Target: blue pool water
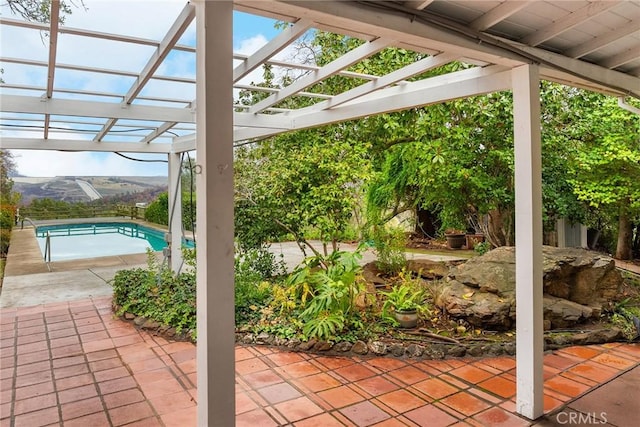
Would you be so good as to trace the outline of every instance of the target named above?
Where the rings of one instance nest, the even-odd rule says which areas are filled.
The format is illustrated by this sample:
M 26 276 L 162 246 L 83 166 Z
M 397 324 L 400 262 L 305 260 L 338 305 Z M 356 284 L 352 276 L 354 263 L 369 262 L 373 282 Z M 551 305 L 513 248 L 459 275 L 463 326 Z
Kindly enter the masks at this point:
M 44 256 L 47 232 L 51 237 L 51 261 L 60 261 L 107 256 L 143 253 L 149 248 L 155 251 L 159 251 L 166 247 L 163 231 L 150 228 L 134 223 L 118 223 L 100 223 L 68 224 L 36 227 L 36 235 L 41 251 Z M 187 246 L 192 246 L 190 242 L 186 242 Z

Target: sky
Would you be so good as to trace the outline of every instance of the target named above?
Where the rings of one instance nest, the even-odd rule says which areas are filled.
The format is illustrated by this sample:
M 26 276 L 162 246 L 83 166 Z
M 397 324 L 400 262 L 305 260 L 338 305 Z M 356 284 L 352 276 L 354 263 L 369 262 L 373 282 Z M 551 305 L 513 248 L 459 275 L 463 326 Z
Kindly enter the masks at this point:
M 72 14 L 66 17 L 64 25 L 158 40 L 162 38 L 186 3 L 184 0 L 84 0 L 84 8 L 74 8 Z M 111 153 L 67 152 L 28 150 L 12 150 L 18 174 L 32 177 L 65 176 L 146 176 L 167 175 L 166 163 L 145 163 L 128 160 Z M 155 48 L 121 43 L 90 40 L 91 45 L 82 37 L 60 34 L 56 62 L 139 72 L 153 52 Z M 36 31 L 2 25 L 0 29 L 0 57 L 27 57 L 34 60 L 48 61 L 48 41 Z M 278 33 L 272 19 L 234 12 L 234 52 L 251 54 L 264 45 Z M 125 93 L 133 82 L 133 78 L 92 73 L 79 74 L 71 70 L 58 70 L 55 77 L 57 87 L 116 93 Z M 46 85 L 46 67 L 35 70 L 8 63 L 1 63 L 4 72 L 2 77 L 6 83 L 42 86 Z M 195 54 L 173 51 L 159 69 L 156 74 L 195 78 Z M 173 93 L 181 99 L 187 94 L 195 98 L 194 88 L 189 85 L 151 80 L 140 95 L 171 97 Z M 195 45 L 195 20 L 178 43 L 189 45 Z M 166 155 L 126 154 L 139 159 L 166 159 Z M 71 134 L 61 131 L 50 131 L 50 138 L 69 138 Z M 244 82 L 259 81 L 261 71 L 256 69 Z M 1 128 L 0 138 L 14 136 L 10 129 Z M 15 18 L 4 5 L 0 10 L 2 17 Z M 74 95 L 54 93 L 54 97 L 74 98 Z M 43 132 L 34 130 L 32 137 L 41 138 Z M 123 135 L 122 141 L 138 141 L 141 137 L 126 139 Z M 100 126 L 87 124 L 87 129 L 99 129 Z M 4 89 L 1 93 L 15 93 Z M 193 132 L 184 130 L 183 134 Z

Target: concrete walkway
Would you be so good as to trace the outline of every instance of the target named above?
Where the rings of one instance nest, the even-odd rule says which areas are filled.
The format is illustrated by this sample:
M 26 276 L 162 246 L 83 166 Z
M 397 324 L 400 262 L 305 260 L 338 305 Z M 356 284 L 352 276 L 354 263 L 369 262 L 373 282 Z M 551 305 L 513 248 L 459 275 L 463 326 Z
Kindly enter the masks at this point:
M 328 357 L 317 354 L 293 353 L 265 346 L 236 346 L 236 426 L 437 426 L 460 425 L 485 426 L 551 426 L 578 425 L 635 426 L 640 418 L 640 344 L 614 343 L 602 345 L 567 348 L 545 354 L 544 417 L 533 423 L 515 414 L 515 361 L 513 357 L 419 360 L 371 357 Z M 28 243 L 15 245 L 12 241 L 9 271 L 0 298 L 0 427 L 75 426 L 150 426 L 179 427 L 196 425 L 196 353 L 194 344 L 168 341 L 112 317 L 109 279 L 120 269 L 144 264 L 145 254 L 138 258 L 116 257 L 55 264 L 52 273 L 36 271 L 35 253 L 28 251 Z M 289 259 L 294 256 L 293 248 L 283 244 L 279 250 Z

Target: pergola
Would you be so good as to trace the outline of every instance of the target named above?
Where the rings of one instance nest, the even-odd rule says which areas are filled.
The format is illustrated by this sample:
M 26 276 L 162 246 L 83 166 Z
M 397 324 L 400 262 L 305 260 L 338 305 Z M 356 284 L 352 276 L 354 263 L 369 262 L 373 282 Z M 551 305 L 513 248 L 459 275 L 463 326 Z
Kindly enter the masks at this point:
M 272 135 L 498 91 L 512 90 L 514 99 L 515 183 L 516 190 L 517 412 L 533 420 L 543 414 L 542 233 L 541 168 L 539 81 L 545 79 L 618 97 L 620 107 L 639 113 L 624 100 L 628 97 L 640 98 L 640 3 L 633 1 L 464 1 L 425 0 L 415 1 L 197 1 L 186 3 L 161 41 L 58 25 L 59 3 L 53 0 L 50 26 L 2 16 L 0 25 L 48 33 L 48 61 L 22 57 L 0 57 L 2 64 L 19 64 L 44 75 L 38 87 L 12 83 L 11 76 L 4 74 L 0 102 L 1 149 L 22 149 L 166 154 L 169 162 L 170 204 L 176 207 L 170 222 L 174 268 L 180 263 L 181 218 L 178 181 L 182 152 L 197 150 L 198 423 L 202 426 L 234 425 L 233 150 L 234 143 L 264 138 Z M 148 62 L 137 71 L 93 67 L 82 63 L 60 63 L 56 57 L 60 44 L 78 36 L 92 44 L 121 43 L 143 47 Z M 361 39 L 364 43 L 325 66 L 277 56 L 309 31 L 324 30 Z M 233 53 L 233 9 L 289 23 L 279 34 L 250 56 Z M 399 47 L 424 54 L 421 60 L 381 76 L 354 72 L 352 66 L 388 47 Z M 120 76 L 129 88 L 117 94 L 64 87 L 55 82 L 60 73 L 74 73 L 87 79 L 97 75 Z M 244 78 L 265 64 L 298 76 L 291 84 L 278 90 L 247 85 Z M 161 74 L 162 64 L 175 53 L 195 56 L 196 70 L 194 75 Z M 353 89 L 330 95 L 309 89 L 335 74 L 361 82 Z M 264 99 L 252 106 L 234 106 L 234 88 L 267 91 Z M 440 76 L 415 80 L 416 75 L 454 61 L 461 61 L 473 67 Z M 181 98 L 146 94 L 146 88 L 157 83 L 186 87 Z M 310 106 L 296 109 L 282 108 L 282 101 L 293 96 L 311 98 Z M 196 44 L 183 44 L 180 39 L 195 20 Z

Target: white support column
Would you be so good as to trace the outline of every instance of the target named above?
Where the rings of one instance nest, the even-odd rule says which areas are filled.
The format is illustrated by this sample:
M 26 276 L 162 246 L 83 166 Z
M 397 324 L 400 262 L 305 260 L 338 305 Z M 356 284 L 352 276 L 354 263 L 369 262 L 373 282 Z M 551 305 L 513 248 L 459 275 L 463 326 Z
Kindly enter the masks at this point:
M 176 273 L 182 264 L 182 254 L 181 250 L 182 240 L 182 211 L 181 194 L 182 194 L 180 173 L 181 165 L 181 153 L 172 153 L 168 155 L 168 188 L 169 210 L 169 231 L 171 234 L 171 269 Z
M 205 427 L 217 426 L 226 427 L 235 425 L 234 291 L 233 196 L 233 111 L 229 106 L 233 104 L 233 67 L 232 36 L 233 2 L 196 0 L 197 37 L 196 72 L 196 123 L 197 127 L 196 136 L 197 164 L 195 169 L 197 190 L 197 329 L 197 404 L 198 426 Z
M 516 256 L 516 354 L 517 384 L 516 409 L 518 413 L 530 419 L 535 419 L 543 415 L 543 339 L 542 224 L 540 110 L 539 81 L 539 71 L 537 65 L 525 65 L 512 70 L 514 116 L 515 174 Z

